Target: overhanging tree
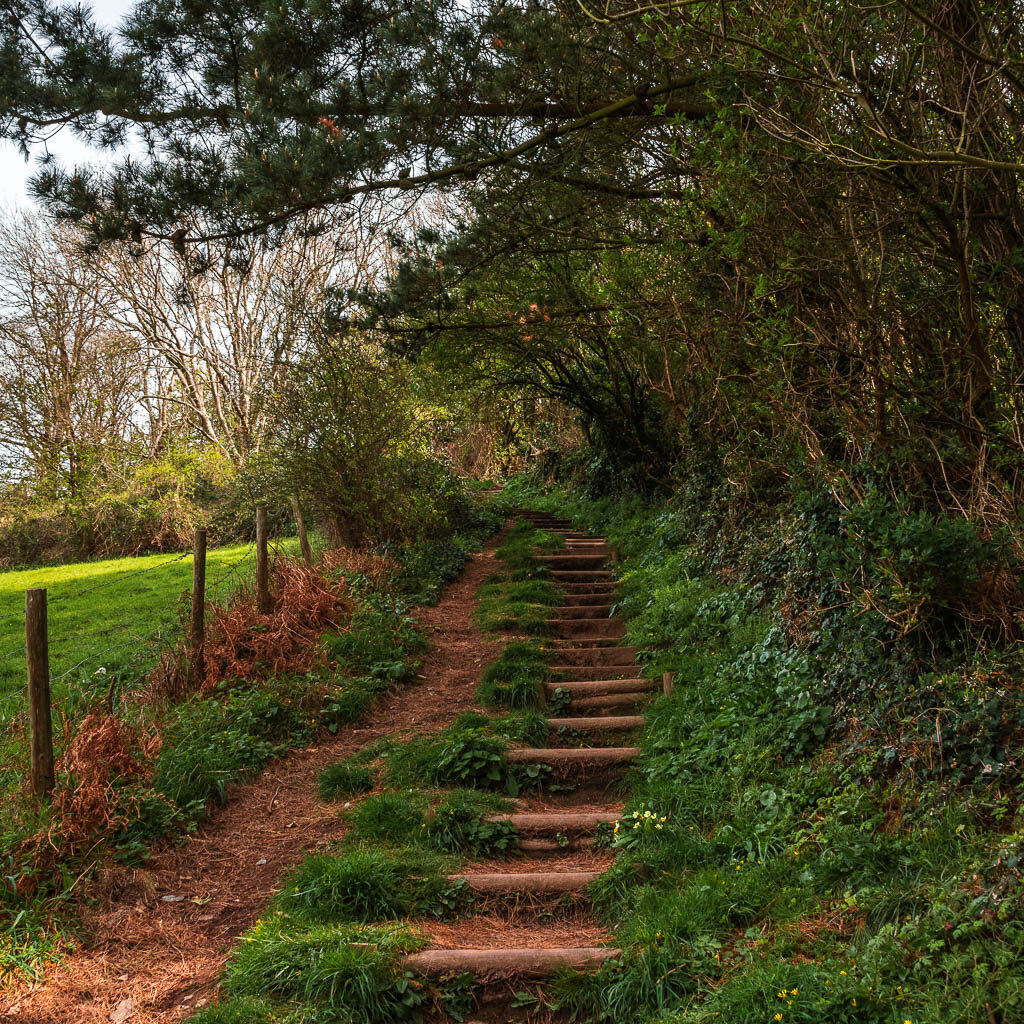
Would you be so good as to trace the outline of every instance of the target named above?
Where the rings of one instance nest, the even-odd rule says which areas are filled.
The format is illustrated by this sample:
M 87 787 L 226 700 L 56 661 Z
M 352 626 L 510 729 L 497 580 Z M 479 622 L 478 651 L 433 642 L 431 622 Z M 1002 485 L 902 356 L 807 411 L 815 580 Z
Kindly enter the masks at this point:
M 80 9 L 31 0 L 3 0 L 9 25 L 0 57 L 3 134 L 27 146 L 66 125 L 90 142 L 109 147 L 140 139 L 149 159 L 126 158 L 110 175 L 45 167 L 34 179 L 34 189 L 64 215 L 86 219 L 99 238 L 151 233 L 186 243 L 185 214 L 199 209 L 213 226 L 211 237 L 263 232 L 311 210 L 343 205 L 380 191 L 408 192 L 484 174 L 488 169 L 549 156 L 559 140 L 598 131 L 612 119 L 642 123 L 674 116 L 703 117 L 711 108 L 695 89 L 695 73 L 668 66 L 626 29 L 609 48 L 608 34 L 573 5 L 421 3 L 365 0 L 336 4 L 216 0 L 212 3 L 163 1 L 136 7 L 115 37 Z

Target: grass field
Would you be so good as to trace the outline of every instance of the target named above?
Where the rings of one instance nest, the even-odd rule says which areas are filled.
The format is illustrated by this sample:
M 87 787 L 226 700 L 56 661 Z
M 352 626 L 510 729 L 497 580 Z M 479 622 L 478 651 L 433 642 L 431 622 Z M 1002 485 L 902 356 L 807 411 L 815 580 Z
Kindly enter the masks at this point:
M 81 693 L 83 680 L 95 678 L 98 687 L 107 673 L 97 671 L 115 664 L 141 674 L 154 662 L 160 639 L 180 631 L 182 613 L 187 609 L 193 569 L 192 553 L 177 555 L 166 553 L 0 573 L 0 725 L 24 710 L 25 669 L 24 640 L 24 591 L 30 588 L 47 588 L 51 679 L 54 704 L 64 711 L 87 695 Z M 207 553 L 207 594 L 210 601 L 221 601 L 255 572 L 254 547 L 243 544 L 212 549 Z M 276 542 L 277 549 L 289 552 L 298 545 L 292 537 Z

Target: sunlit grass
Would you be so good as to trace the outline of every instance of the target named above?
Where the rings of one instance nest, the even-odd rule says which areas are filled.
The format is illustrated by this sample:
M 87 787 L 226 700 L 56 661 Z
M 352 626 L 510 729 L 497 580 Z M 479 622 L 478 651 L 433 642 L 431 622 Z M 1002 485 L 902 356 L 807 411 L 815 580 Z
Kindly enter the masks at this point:
M 0 722 L 22 710 L 25 681 L 24 592 L 32 587 L 47 589 L 51 680 L 54 700 L 60 700 L 78 672 L 92 673 L 104 665 L 104 657 L 121 661 L 128 655 L 142 673 L 156 657 L 151 642 L 175 634 L 188 604 L 193 572 L 193 555 L 160 554 L 74 563 L 65 565 L 0 573 Z M 240 583 L 251 581 L 255 571 L 254 548 L 242 543 L 213 549 L 207 552 L 207 600 L 223 602 Z M 292 554 L 297 550 L 297 539 L 288 538 L 275 542 L 276 549 Z

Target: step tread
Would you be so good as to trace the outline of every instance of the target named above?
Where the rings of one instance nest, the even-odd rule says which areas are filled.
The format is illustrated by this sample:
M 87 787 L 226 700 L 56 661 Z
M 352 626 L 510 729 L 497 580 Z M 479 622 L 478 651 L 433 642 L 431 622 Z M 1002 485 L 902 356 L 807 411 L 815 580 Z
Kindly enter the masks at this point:
M 614 693 L 640 693 L 655 689 L 654 683 L 650 680 L 639 677 L 634 678 L 612 679 L 552 681 L 544 683 L 545 688 L 549 694 L 554 694 L 555 690 L 562 689 L 572 694 L 589 695 L 602 695 Z
M 513 824 L 517 829 L 527 831 L 564 828 L 573 829 L 595 828 L 601 823 L 614 823 L 620 819 L 621 811 L 575 812 L 571 811 L 561 812 L 512 813 L 494 816 L 487 820 L 494 821 L 504 821 Z
M 571 699 L 570 708 L 582 710 L 633 706 L 652 695 L 654 691 L 635 691 L 620 693 L 608 693 L 591 696 L 576 696 Z
M 511 748 L 506 755 L 508 761 L 513 762 L 565 764 L 608 763 L 620 763 L 634 760 L 641 753 L 638 747 L 596 747 L 574 748 L 524 748 Z
M 607 615 L 586 615 L 567 617 L 562 616 L 549 618 L 546 621 L 548 625 L 557 626 L 571 624 L 575 625 L 583 623 L 591 623 L 612 624 L 624 626 L 624 621 L 620 618 L 611 616 Z

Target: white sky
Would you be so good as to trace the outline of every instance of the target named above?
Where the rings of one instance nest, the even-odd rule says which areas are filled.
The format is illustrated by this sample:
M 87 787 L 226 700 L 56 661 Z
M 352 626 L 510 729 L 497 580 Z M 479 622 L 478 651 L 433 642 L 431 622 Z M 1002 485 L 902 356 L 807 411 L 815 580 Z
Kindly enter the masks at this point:
M 27 163 L 13 143 L 0 138 L 0 205 L 27 203 L 26 181 L 34 169 L 34 159 Z M 60 163 L 69 164 L 110 160 L 110 155 L 86 147 L 65 128 L 57 134 L 48 144 L 49 151 L 56 155 Z M 98 20 L 106 25 L 113 26 L 134 6 L 134 0 L 94 0 L 92 6 Z M 33 158 L 45 152 L 41 146 L 33 152 Z

